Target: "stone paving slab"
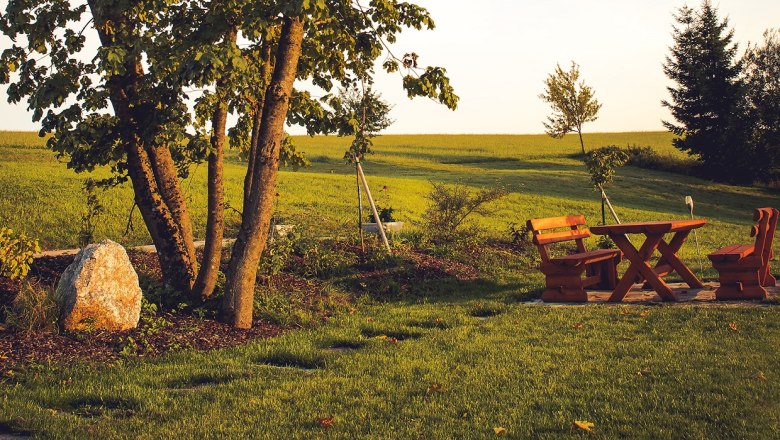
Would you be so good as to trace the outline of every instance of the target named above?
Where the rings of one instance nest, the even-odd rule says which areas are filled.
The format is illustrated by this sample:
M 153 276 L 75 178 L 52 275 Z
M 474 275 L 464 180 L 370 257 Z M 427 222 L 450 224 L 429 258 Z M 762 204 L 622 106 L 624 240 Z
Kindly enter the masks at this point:
M 75 255 L 82 249 L 78 248 L 68 249 L 43 251 L 35 254 L 34 253 L 33 258 L 51 257 L 55 257 L 71 255 Z M 129 250 L 151 253 L 157 252 L 154 245 L 144 245 L 129 248 Z M 223 239 L 223 247 L 231 245 L 236 239 Z M 194 248 L 199 248 L 205 246 L 205 241 L 194 241 Z
M 667 283 L 679 299 L 677 303 L 699 303 L 722 304 L 750 304 L 757 305 L 763 303 L 760 301 L 715 301 L 715 291 L 718 287 L 718 283 L 712 282 L 704 283 L 704 288 L 700 289 L 692 289 L 687 284 L 681 283 Z M 640 284 L 635 284 L 623 300 L 621 304 L 650 304 L 659 303 L 674 304 L 674 302 L 664 302 L 656 292 L 652 290 L 643 290 Z M 612 292 L 610 291 L 588 291 L 588 304 L 602 304 L 606 303 Z M 780 301 L 780 286 L 767 287 L 768 295 L 768 300 Z M 578 303 L 547 303 L 559 305 L 568 304 L 574 305 Z

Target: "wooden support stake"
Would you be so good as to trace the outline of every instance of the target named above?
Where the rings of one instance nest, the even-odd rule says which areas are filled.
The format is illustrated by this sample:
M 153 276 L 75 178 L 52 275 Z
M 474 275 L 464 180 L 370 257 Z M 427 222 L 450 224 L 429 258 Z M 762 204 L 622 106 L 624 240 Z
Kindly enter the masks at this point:
M 361 189 L 360 174 L 358 169 L 359 165 L 359 159 L 356 158 L 356 182 L 357 186 L 358 206 L 358 227 L 360 238 L 361 246 L 361 250 L 364 255 L 365 253 L 364 235 L 362 227 L 362 198 Z
M 617 224 L 621 224 L 621 222 L 618 217 L 611 203 L 601 185 L 598 186 L 601 192 L 602 196 L 602 200 L 605 201 L 611 213 Z
M 383 225 L 379 217 L 377 210 L 364 174 L 361 166 L 359 162 L 357 164 L 357 168 L 359 176 L 363 184 L 372 212 L 374 219 L 377 224 L 380 236 L 388 252 L 392 253 L 391 249 L 384 230 Z

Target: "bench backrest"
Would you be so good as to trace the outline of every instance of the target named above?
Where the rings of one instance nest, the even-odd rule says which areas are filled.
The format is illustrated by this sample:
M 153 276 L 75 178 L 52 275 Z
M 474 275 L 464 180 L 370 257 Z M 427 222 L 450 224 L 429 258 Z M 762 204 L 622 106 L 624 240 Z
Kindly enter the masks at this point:
M 533 219 L 527 221 L 527 228 L 533 233 L 533 241 L 538 247 L 543 262 L 548 262 L 550 258 L 546 245 L 575 240 L 578 252 L 587 252 L 583 240 L 591 236 L 588 227 L 579 228 L 585 225 L 585 218 L 582 214 L 558 217 Z M 567 230 L 544 233 L 541 231 L 561 229 L 566 227 Z
M 778 221 L 778 217 L 779 211 L 774 208 L 759 208 L 755 210 L 753 219 L 758 223 L 752 227 L 751 236 L 756 236 L 755 248 L 754 255 L 761 257 L 762 266 L 766 265 L 772 259 L 773 240 Z

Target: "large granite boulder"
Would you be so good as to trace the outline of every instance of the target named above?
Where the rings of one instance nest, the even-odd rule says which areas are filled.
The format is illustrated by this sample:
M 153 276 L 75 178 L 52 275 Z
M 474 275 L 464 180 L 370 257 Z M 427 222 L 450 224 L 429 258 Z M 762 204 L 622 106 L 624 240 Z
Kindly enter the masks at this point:
M 101 329 L 106 330 L 126 330 L 137 326 L 140 316 L 142 292 L 139 286 L 138 277 L 124 248 L 111 240 L 105 240 L 100 243 L 88 245 L 77 254 L 74 261 L 63 273 L 57 285 L 56 296 L 62 306 L 61 325 L 67 330 Z

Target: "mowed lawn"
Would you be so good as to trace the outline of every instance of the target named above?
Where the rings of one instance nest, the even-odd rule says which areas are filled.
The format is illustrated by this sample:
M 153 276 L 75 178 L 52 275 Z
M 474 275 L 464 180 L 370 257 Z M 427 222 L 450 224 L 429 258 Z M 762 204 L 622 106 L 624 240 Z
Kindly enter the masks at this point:
M 435 293 L 383 302 L 362 300 L 353 313 L 342 313 L 321 326 L 230 349 L 210 352 L 182 351 L 154 359 L 131 358 L 109 366 L 34 365 L 0 385 L 0 431 L 25 431 L 45 437 L 78 438 L 242 438 L 525 438 L 598 437 L 611 438 L 780 438 L 780 309 L 770 302 L 755 305 L 551 306 L 524 303 L 524 297 L 543 285 L 539 273 L 507 265 L 506 270 L 487 270 L 480 280 L 442 285 Z M 414 229 L 421 222 L 431 181 L 462 182 L 477 188 L 502 183 L 510 192 L 493 214 L 477 219 L 495 237 L 508 239 L 507 226 L 531 218 L 583 212 L 594 225 L 600 216 L 599 196 L 590 189 L 574 137 L 558 141 L 542 136 L 430 136 L 382 136 L 364 167 L 377 196 Z M 777 191 L 721 185 L 689 177 L 625 167 L 608 191 L 623 221 L 685 218 L 688 214 L 682 198 L 689 194 L 696 200 L 696 215 L 711 221 L 698 234 L 703 255 L 728 243 L 747 242 L 753 207 L 780 205 Z M 75 175 L 28 135 L 5 133 L 0 144 L 0 223 L 39 237 L 46 249 L 74 246 L 84 202 L 79 188 L 85 176 Z M 279 211 L 293 222 L 321 222 L 337 232 L 354 224 L 354 173 L 341 159 L 348 140 L 316 137 L 296 139 L 312 160 L 312 167 L 298 172 L 283 171 L 279 187 Z M 131 190 L 123 186 L 100 196 L 107 210 L 96 235 L 131 245 L 149 242 L 136 213 L 134 231 L 123 237 L 131 202 Z M 587 135 L 588 146 L 639 144 L 652 146 L 663 154 L 676 155 L 665 132 Z M 203 230 L 205 165 L 186 184 L 199 236 Z M 242 166 L 233 158 L 227 168 L 230 203 L 240 211 Z M 694 242 L 688 242 L 681 253 L 698 270 Z M 592 434 L 574 425 L 576 421 L 593 423 Z

